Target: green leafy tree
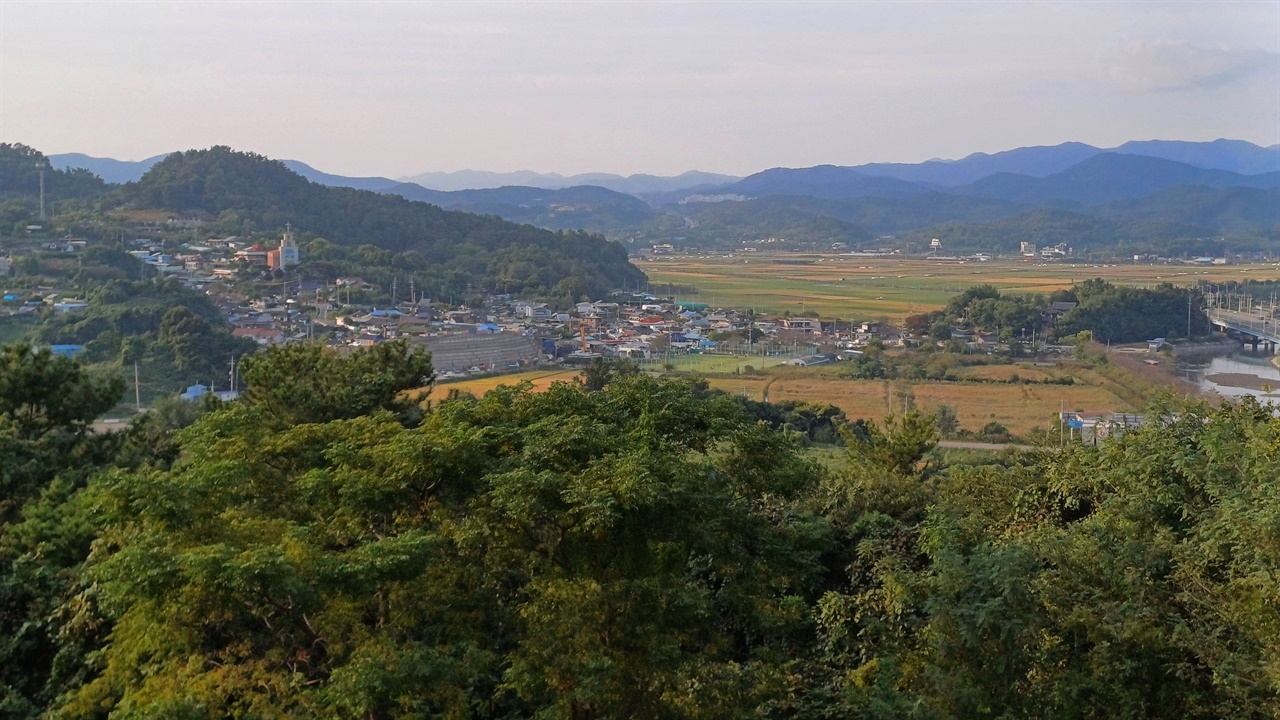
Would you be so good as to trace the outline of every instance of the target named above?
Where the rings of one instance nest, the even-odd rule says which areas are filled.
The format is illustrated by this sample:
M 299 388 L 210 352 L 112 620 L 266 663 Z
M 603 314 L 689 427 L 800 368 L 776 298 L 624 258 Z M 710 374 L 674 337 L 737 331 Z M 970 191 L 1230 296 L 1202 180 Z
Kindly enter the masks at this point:
M 934 414 L 934 425 L 941 437 L 949 437 L 955 435 L 959 428 L 959 423 L 954 410 L 950 405 L 942 404 L 937 407 Z
M 407 428 L 389 413 L 285 426 L 266 439 L 260 429 L 275 420 L 262 403 L 237 403 L 204 415 L 179 435 L 185 458 L 171 470 L 113 474 L 102 488 L 102 506 L 113 528 L 91 573 L 115 622 L 101 675 L 76 693 L 61 710 L 72 717 L 108 712 L 198 716 L 316 714 L 347 717 L 434 716 L 603 718 L 610 717 L 741 717 L 788 692 L 780 660 L 797 651 L 805 628 L 803 599 L 828 539 L 814 522 L 786 508 L 813 488 L 817 475 L 789 440 L 748 419 L 734 399 L 710 394 L 688 381 L 666 381 L 638 375 L 616 379 L 598 392 L 567 382 L 535 394 L 527 386 L 445 401 L 419 427 Z
M 403 414 L 417 408 L 418 394 L 409 392 L 428 388 L 434 377 L 429 355 L 420 349 L 412 350 L 403 340 L 382 343 L 345 354 L 316 343 L 277 346 L 245 359 L 240 371 L 246 402 L 263 408 L 276 426 L 324 422 L 367 415 L 379 408 Z
M 583 370 L 581 381 L 586 389 L 590 391 L 597 391 L 601 390 L 616 378 L 630 376 L 639 373 L 639 365 L 633 361 L 616 359 L 594 358 L 590 364 Z
M 20 718 L 38 716 L 63 690 L 82 680 L 85 659 L 95 637 L 92 620 L 76 625 L 85 616 L 74 605 L 76 595 L 87 590 L 78 584 L 75 569 L 86 555 L 94 526 L 86 507 L 78 501 L 78 491 L 94 471 L 111 460 L 117 439 L 93 434 L 88 425 L 117 402 L 124 388 L 121 380 L 92 378 L 78 362 L 21 344 L 0 348 L 0 716 Z M 79 646 L 82 640 L 90 641 L 90 647 Z

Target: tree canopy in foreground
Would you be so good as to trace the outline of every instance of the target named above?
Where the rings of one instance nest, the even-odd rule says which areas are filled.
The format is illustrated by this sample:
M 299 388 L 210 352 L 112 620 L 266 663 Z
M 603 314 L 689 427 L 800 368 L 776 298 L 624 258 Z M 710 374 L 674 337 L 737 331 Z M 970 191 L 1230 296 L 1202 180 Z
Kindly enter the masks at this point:
M 0 710 L 7 716 L 103 717 L 836 718 L 991 718 L 1274 717 L 1280 714 L 1280 491 L 1280 419 L 1256 403 L 1153 408 L 1155 423 L 1102 446 L 1029 453 L 994 465 L 942 467 L 926 460 L 936 437 L 931 420 L 914 414 L 844 432 L 850 463 L 833 472 L 807 461 L 793 432 L 756 421 L 743 402 L 691 381 L 615 373 L 598 389 L 566 382 L 539 394 L 527 386 L 447 399 L 422 414 L 396 400 L 426 369 L 411 355 L 316 359 L 299 350 L 271 350 L 241 402 L 209 406 L 192 424 L 152 416 L 102 449 L 92 466 L 50 456 L 44 487 L 17 503 L 0 539 L 0 652 Z M 280 403 L 316 378 L 291 366 L 324 364 L 324 382 L 351 381 L 360 367 L 385 379 L 350 385 L 346 411 L 323 402 L 288 413 Z M 14 429 L 13 404 L 0 397 L 0 461 L 33 440 Z M 36 365 L 63 361 L 31 355 Z

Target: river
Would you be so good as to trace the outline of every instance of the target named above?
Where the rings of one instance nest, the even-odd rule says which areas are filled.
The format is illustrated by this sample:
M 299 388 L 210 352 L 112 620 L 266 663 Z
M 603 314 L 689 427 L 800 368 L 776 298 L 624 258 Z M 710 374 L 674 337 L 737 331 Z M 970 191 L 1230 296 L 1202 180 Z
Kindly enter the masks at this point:
M 1280 403 L 1280 369 L 1272 364 L 1267 356 L 1251 356 L 1244 353 L 1228 356 L 1190 360 L 1180 364 L 1180 374 L 1198 386 L 1201 390 L 1217 392 L 1225 397 L 1237 397 L 1248 395 Z

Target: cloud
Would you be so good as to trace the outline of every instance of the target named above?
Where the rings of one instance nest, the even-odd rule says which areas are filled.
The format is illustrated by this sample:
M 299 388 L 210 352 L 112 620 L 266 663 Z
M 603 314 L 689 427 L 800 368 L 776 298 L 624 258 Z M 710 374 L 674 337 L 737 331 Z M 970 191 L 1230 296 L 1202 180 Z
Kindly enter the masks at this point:
M 1186 42 L 1163 41 L 1142 44 L 1111 61 L 1108 66 L 1109 75 L 1117 84 L 1127 88 L 1142 91 L 1171 91 L 1222 87 L 1260 76 L 1269 77 L 1280 76 L 1280 54 L 1259 49 L 1204 48 Z

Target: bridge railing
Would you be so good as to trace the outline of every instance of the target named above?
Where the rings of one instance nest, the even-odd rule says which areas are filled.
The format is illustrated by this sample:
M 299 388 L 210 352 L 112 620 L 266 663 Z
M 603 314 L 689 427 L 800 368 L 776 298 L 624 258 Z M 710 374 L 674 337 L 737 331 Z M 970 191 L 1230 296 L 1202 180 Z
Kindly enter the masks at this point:
M 1263 338 L 1274 341 L 1280 341 L 1280 323 L 1275 320 L 1256 319 L 1247 317 L 1242 317 L 1236 313 L 1227 313 L 1211 310 L 1207 312 L 1211 320 L 1216 323 L 1232 329 L 1245 331 Z

